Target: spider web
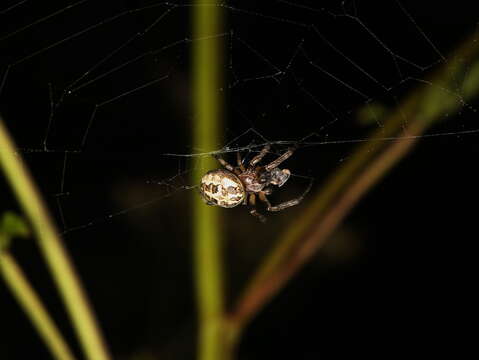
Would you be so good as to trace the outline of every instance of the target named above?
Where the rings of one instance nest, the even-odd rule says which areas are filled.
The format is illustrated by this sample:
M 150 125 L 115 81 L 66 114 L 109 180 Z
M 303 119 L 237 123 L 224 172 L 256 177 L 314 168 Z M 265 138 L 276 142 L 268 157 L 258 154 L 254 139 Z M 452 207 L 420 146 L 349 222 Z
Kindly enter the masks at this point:
M 108 340 L 118 358 L 135 358 L 146 347 L 160 358 L 177 358 L 186 351 L 193 307 L 191 303 L 189 205 L 197 184 L 191 180 L 193 170 L 208 171 L 202 160 L 216 153 L 233 163 L 238 150 L 247 161 L 267 143 L 273 146 L 265 161 L 270 161 L 294 144 L 299 148 L 283 165 L 293 173 L 287 184 L 269 197 L 273 205 L 302 194 L 312 178 L 316 188 L 352 153 L 359 142 L 373 150 L 376 145 L 412 136 L 406 132 L 410 119 L 402 117 L 403 132 L 370 140 L 371 131 L 382 134 L 388 114 L 401 113 L 401 102 L 419 85 L 452 95 L 460 111 L 443 115 L 427 133 L 419 136 L 428 156 L 409 172 L 396 168 L 396 196 L 381 192 L 379 210 L 362 214 L 371 229 L 364 240 L 360 223 L 350 235 L 347 225 L 340 229 L 335 248 L 323 248 L 325 272 L 316 272 L 312 280 L 293 284 L 292 293 L 303 293 L 321 314 L 314 332 L 298 331 L 298 335 L 313 344 L 312 355 L 330 348 L 334 358 L 345 345 L 357 352 L 377 336 L 371 336 L 358 347 L 349 346 L 348 330 L 354 339 L 366 330 L 362 326 L 391 311 L 408 320 L 408 333 L 416 329 L 429 354 L 435 347 L 423 342 L 425 330 L 416 324 L 430 308 L 434 319 L 446 309 L 465 308 L 457 288 L 445 288 L 445 281 L 461 282 L 463 254 L 451 252 L 451 238 L 460 252 L 469 247 L 466 222 L 475 225 L 475 212 L 461 211 L 475 181 L 470 169 L 477 157 L 477 103 L 468 101 L 462 85 L 477 69 L 467 67 L 448 84 L 431 80 L 436 70 L 456 64 L 452 51 L 467 37 L 477 38 L 478 17 L 473 2 L 355 1 L 268 0 L 256 1 L 227 1 L 220 5 L 225 15 L 224 31 L 216 35 L 224 44 L 225 86 L 217 91 L 225 98 L 224 133 L 215 150 L 191 147 L 191 129 L 196 117 L 191 108 L 191 52 L 193 45 L 204 40 L 193 37 L 189 24 L 194 3 L 183 1 L 3 1 L 0 10 L 0 111 L 49 206 L 87 286 Z M 264 248 L 269 248 L 284 224 L 301 212 L 301 205 L 268 216 L 264 226 L 241 207 L 222 211 L 228 233 L 226 249 L 235 251 L 228 268 L 232 288 L 254 267 Z M 42 357 L 43 347 L 30 341 L 31 329 L 16 329 L 27 321 L 8 309 L 5 314 L 8 343 L 17 343 L 18 358 Z M 30 244 L 15 241 L 15 253 L 23 260 L 39 290 L 45 293 L 49 308 L 60 311 L 53 286 L 40 276 L 47 272 L 35 261 Z M 309 344 L 294 342 L 293 332 L 284 333 L 294 352 L 289 356 L 276 337 L 268 343 L 268 331 L 260 332 L 250 358 L 269 358 L 275 349 L 281 358 L 295 358 Z M 295 318 L 314 319 L 315 311 L 290 297 L 293 316 L 273 311 L 271 317 L 292 329 L 305 329 Z M 330 270 L 348 254 L 352 257 L 364 248 L 369 266 L 354 267 L 360 276 Z M 419 205 L 447 201 L 450 193 L 458 201 L 431 214 L 447 213 L 429 225 L 422 215 L 431 209 Z M 439 291 L 419 308 L 407 308 L 407 295 L 416 302 L 437 278 Z M 399 197 L 412 190 L 402 181 L 409 176 L 419 183 L 417 192 L 406 198 L 408 208 L 397 204 Z M 403 333 L 392 337 L 382 322 L 377 330 L 398 341 L 380 355 L 405 346 Z M 65 314 L 54 313 L 67 337 L 73 338 Z M 421 179 L 433 162 L 441 169 L 433 181 Z M 334 286 L 324 280 L 316 295 L 313 286 L 324 273 L 333 274 Z M 15 206 L 5 189 L 0 198 L 5 209 Z M 418 240 L 413 246 L 404 241 L 412 230 Z M 396 302 L 387 302 L 387 283 Z M 375 243 L 375 230 L 388 240 Z M 365 314 L 355 325 L 355 311 Z M 423 187 L 433 188 L 429 198 Z M 456 299 L 449 304 L 446 292 Z M 400 226 L 412 220 L 411 228 Z M 338 335 L 339 344 L 329 340 Z
M 41 4 L 26 0 L 3 6 L 0 38 L 2 71 L 0 86 L 1 111 L 18 145 L 18 151 L 25 156 L 65 235 L 81 230 L 102 228 L 127 214 L 144 214 L 150 211 L 168 212 L 172 197 L 182 198 L 197 186 L 190 181 L 191 170 L 202 165 L 196 159 L 217 153 L 227 158 L 239 151 L 248 158 L 266 144 L 274 145 L 271 157 L 283 153 L 290 144 L 299 144 L 299 152 L 288 163 L 295 183 L 285 196 L 300 192 L 310 178 L 321 179 L 349 154 L 356 143 L 367 142 L 371 129 L 383 127 L 384 114 L 395 110 L 402 96 L 420 83 L 454 94 L 461 109 L 459 116 L 444 119 L 423 138 L 473 137 L 479 130 L 474 118 L 475 106 L 465 100 L 460 87 L 448 88 L 430 81 L 427 74 L 450 61 L 447 54 L 463 37 L 475 31 L 477 20 L 473 11 L 454 14 L 449 7 L 434 4 L 436 18 L 454 24 L 460 17 L 460 25 L 445 26 L 428 18 L 430 6 L 407 1 L 396 1 L 372 4 L 364 1 L 325 1 L 319 5 L 312 1 L 229 1 L 220 5 L 226 15 L 225 32 L 215 35 L 224 42 L 225 87 L 217 90 L 227 99 L 224 140 L 214 152 L 191 148 L 189 131 L 195 116 L 190 108 L 189 61 L 192 44 L 203 40 L 192 37 L 189 24 L 193 3 L 180 1 L 116 1 L 99 3 L 87 0 Z M 374 141 L 389 141 L 399 138 L 385 136 Z M 445 146 L 442 139 L 436 146 Z

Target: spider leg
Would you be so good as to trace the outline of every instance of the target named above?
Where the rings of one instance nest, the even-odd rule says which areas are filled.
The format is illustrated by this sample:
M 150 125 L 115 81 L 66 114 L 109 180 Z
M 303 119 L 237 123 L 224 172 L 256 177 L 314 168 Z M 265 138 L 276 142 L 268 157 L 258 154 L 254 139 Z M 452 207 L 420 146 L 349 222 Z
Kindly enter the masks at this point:
M 265 170 L 267 171 L 271 171 L 273 169 L 277 167 L 283 162 L 291 156 L 292 156 L 297 147 L 298 146 L 294 146 L 290 148 L 284 153 L 276 159 L 274 160 L 270 163 L 265 166 Z
M 271 146 L 268 144 L 263 147 L 259 154 L 252 158 L 250 162 L 249 163 L 249 168 L 252 168 L 264 158 L 269 151 Z
M 310 190 L 312 186 L 312 182 L 311 180 L 308 187 L 303 194 L 298 197 L 288 201 L 286 201 L 277 205 L 273 206 L 271 204 L 269 200 L 268 200 L 264 191 L 259 192 L 259 199 L 267 204 L 267 211 L 275 212 L 284 210 L 285 209 L 296 205 L 300 203 L 304 198 Z
M 236 153 L 237 161 L 237 165 L 240 169 L 242 173 L 243 172 L 246 171 L 246 170 L 243 164 L 243 158 L 242 160 L 241 155 L 239 151 Z
M 226 161 L 218 155 L 215 154 L 213 155 L 218 162 L 220 162 L 220 164 L 228 170 L 234 172 L 234 167 L 231 165 Z
M 249 204 L 253 207 L 250 211 L 250 214 L 256 217 L 262 222 L 266 222 L 266 217 L 258 212 L 256 208 L 256 198 L 255 194 L 251 194 L 249 197 Z

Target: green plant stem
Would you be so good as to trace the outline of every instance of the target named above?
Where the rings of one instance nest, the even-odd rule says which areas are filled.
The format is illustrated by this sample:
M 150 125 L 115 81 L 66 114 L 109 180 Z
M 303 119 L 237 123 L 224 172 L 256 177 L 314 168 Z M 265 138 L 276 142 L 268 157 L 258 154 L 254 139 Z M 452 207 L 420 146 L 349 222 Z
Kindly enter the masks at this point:
M 198 360 L 225 360 L 223 333 L 222 329 L 224 309 L 223 278 L 223 270 L 221 252 L 221 229 L 218 208 L 207 206 L 200 199 L 199 195 L 194 193 L 193 206 L 194 267 L 199 327 L 198 348 Z M 220 91 L 222 81 L 221 76 L 221 47 L 220 38 L 214 36 L 221 32 L 221 7 L 217 6 L 214 1 L 199 0 L 195 4 L 193 18 L 193 33 L 196 40 L 193 44 L 193 79 L 194 147 L 207 151 L 217 148 L 221 140 L 220 131 L 221 102 Z M 210 158 L 202 160 L 193 175 L 193 182 L 198 183 L 205 169 L 210 169 L 216 166 L 215 159 Z
M 46 209 L 27 169 L 18 153 L 16 153 L 14 143 L 10 138 L 1 118 L 0 119 L 0 164 L 12 189 L 24 213 L 28 219 L 36 236 L 40 248 L 64 302 L 82 347 L 89 360 L 105 360 L 110 359 L 103 341 L 101 335 L 83 290 L 69 258 L 58 236 L 55 226 Z
M 479 50 L 474 37 L 466 41 L 451 57 L 452 61 L 446 63 L 432 76 L 430 81 L 425 81 L 415 90 L 398 106 L 398 110 L 384 121 L 385 126 L 371 135 L 370 140 L 393 136 L 399 137 L 391 142 L 378 141 L 373 147 L 370 143 L 359 146 L 350 160 L 335 172 L 322 188 L 301 217 L 288 227 L 283 237 L 279 239 L 277 247 L 268 255 L 248 284 L 229 316 L 229 324 L 238 334 L 250 320 L 316 252 L 365 193 L 386 174 L 390 168 L 406 155 L 423 133 L 446 113 L 452 114 L 463 106 L 463 99 L 449 89 L 458 86 L 453 82 L 467 72 L 468 74 L 459 90 L 466 100 L 476 95 L 479 91 L 479 63 L 477 59 Z M 405 119 L 408 124 L 403 128 Z
M 75 360 L 73 354 L 64 340 L 60 332 L 46 310 L 41 301 L 30 284 L 19 266 L 12 255 L 6 250 L 0 250 L 0 273 L 3 277 L 5 282 L 17 300 L 28 317 L 32 322 L 38 333 L 54 358 L 58 360 Z

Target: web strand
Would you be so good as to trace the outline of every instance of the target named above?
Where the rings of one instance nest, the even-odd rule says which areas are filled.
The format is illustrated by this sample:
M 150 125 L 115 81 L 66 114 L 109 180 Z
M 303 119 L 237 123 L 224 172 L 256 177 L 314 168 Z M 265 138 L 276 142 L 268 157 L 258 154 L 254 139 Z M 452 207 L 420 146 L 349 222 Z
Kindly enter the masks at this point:
M 188 27 L 190 13 L 197 5 L 191 2 L 175 1 L 138 2 L 134 5 L 113 7 L 87 0 L 61 4 L 47 13 L 30 14 L 35 5 L 25 0 L 0 9 L 0 17 L 14 22 L 0 32 L 0 47 L 5 49 L 0 70 L 0 103 L 19 142 L 18 150 L 47 174 L 46 192 L 53 195 L 58 219 L 64 234 L 95 227 L 144 208 L 162 205 L 164 200 L 198 188 L 190 176 L 193 168 L 203 169 L 202 158 L 239 152 L 246 157 L 254 156 L 266 145 L 272 145 L 271 155 L 282 153 L 288 147 L 297 146 L 308 160 L 309 168 L 297 169 L 292 158 L 293 180 L 308 181 L 318 177 L 303 174 L 318 170 L 312 167 L 317 156 L 349 147 L 339 145 L 401 141 L 422 138 L 434 146 L 450 138 L 472 138 L 479 133 L 479 126 L 469 116 L 476 113 L 476 106 L 464 94 L 464 82 L 475 68 L 466 66 L 463 76 L 446 83 L 431 81 L 430 72 L 437 66 L 454 62 L 443 51 L 446 34 L 425 24 L 426 19 L 416 6 L 399 0 L 387 5 L 356 1 L 316 7 L 305 1 L 274 0 L 261 2 L 232 1 L 218 5 L 226 14 L 225 31 L 209 37 L 195 38 Z M 210 38 L 217 38 L 224 43 L 224 86 L 216 91 L 227 100 L 224 142 L 215 149 L 193 149 L 188 144 L 188 132 L 196 118 L 187 105 L 191 97 L 188 85 L 190 74 L 189 56 L 193 47 Z M 436 129 L 419 136 L 403 133 L 371 139 L 366 136 L 374 129 L 381 131 L 386 114 L 395 111 L 401 115 L 403 129 L 407 129 L 409 120 L 400 107 L 403 95 L 418 85 L 429 87 L 455 102 L 463 117 L 450 122 L 446 113 Z M 113 204 L 96 200 L 119 184 L 121 174 L 138 185 L 144 198 Z M 337 163 L 349 155 L 341 153 L 335 155 Z M 78 27 L 61 27 L 60 22 L 70 22 Z M 362 124 L 359 119 L 361 112 L 369 114 Z M 478 18 L 471 20 L 477 29 Z M 33 113 L 24 114 L 29 106 Z M 43 41 L 31 41 L 36 36 Z

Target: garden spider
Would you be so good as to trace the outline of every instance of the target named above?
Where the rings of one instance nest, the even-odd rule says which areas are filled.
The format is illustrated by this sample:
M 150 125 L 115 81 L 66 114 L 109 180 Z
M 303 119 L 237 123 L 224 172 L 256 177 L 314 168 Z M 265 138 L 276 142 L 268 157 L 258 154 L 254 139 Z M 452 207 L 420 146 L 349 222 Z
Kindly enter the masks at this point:
M 252 158 L 247 167 L 244 166 L 243 161 L 239 152 L 236 153 L 238 166 L 234 167 L 220 157 L 215 155 L 215 157 L 225 169 L 218 169 L 207 172 L 201 179 L 200 188 L 200 193 L 206 204 L 226 208 L 231 208 L 241 204 L 251 206 L 250 214 L 256 217 L 262 222 L 266 222 L 266 217 L 257 211 L 256 206 L 256 201 L 257 197 L 267 205 L 266 209 L 271 212 L 280 211 L 300 203 L 312 187 L 311 181 L 307 189 L 301 196 L 274 206 L 273 207 L 266 196 L 271 194 L 273 190 L 269 185 L 275 185 L 279 187 L 285 184 L 291 174 L 288 169 L 279 169 L 278 166 L 292 155 L 296 149 L 296 147 L 289 148 L 287 151 L 271 162 L 264 166 L 258 165 L 270 150 L 270 145 L 266 145 L 257 155 Z

